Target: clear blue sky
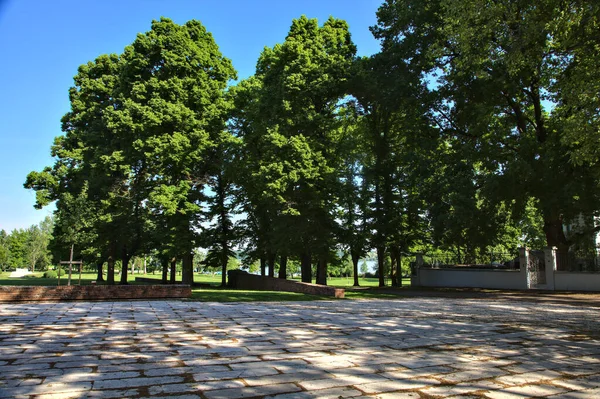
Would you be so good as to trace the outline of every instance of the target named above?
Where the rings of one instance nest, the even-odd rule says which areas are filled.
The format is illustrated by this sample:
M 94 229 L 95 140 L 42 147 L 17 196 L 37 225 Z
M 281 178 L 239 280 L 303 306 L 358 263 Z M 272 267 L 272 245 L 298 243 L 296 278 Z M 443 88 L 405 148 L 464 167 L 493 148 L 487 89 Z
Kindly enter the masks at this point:
M 367 28 L 376 22 L 375 12 L 383 0 L 149 0 L 92 1 L 62 0 L 0 0 L 0 86 L 2 93 L 0 97 L 0 228 L 8 231 L 36 224 L 52 211 L 52 206 L 42 210 L 34 210 L 35 193 L 22 187 L 28 172 L 54 164 L 49 151 L 54 137 L 61 135 L 60 119 L 69 110 L 68 91 L 78 66 L 106 53 L 119 53 L 135 39 L 137 33 L 149 31 L 151 20 L 165 16 L 180 24 L 192 19 L 200 20 L 213 35 L 223 54 L 232 60 L 240 78 L 248 77 L 254 73 L 256 61 L 263 48 L 283 41 L 294 18 L 304 14 L 323 23 L 330 15 L 347 21 L 360 55 L 369 55 L 378 51 L 379 45 Z

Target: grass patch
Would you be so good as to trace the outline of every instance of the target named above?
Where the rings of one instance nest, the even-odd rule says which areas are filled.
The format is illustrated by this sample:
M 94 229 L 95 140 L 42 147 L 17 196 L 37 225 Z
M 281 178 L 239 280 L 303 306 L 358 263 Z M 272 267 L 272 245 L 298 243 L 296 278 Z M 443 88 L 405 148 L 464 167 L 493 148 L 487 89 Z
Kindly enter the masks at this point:
M 221 282 L 221 275 L 194 274 L 194 281 L 213 285 L 213 288 L 193 288 L 191 300 L 206 302 L 278 302 L 301 301 L 335 300 L 330 296 L 320 296 L 289 292 L 255 291 L 237 290 L 217 287 Z M 379 283 L 377 278 L 359 278 L 360 288 L 352 290 L 353 278 L 329 278 L 328 285 L 346 289 L 345 297 L 349 300 L 360 299 L 388 299 L 399 298 L 396 293 L 376 289 Z M 55 278 L 43 278 L 43 272 L 37 272 L 25 277 L 17 278 L 9 278 L 10 272 L 0 272 L 0 285 L 11 286 L 56 286 L 59 280 Z M 135 283 L 135 277 L 142 277 L 155 279 L 157 284 L 161 284 L 162 274 L 133 274 L 128 274 L 128 284 L 149 284 L 147 283 Z M 97 273 L 86 272 L 82 274 L 81 285 L 90 285 L 92 281 L 96 281 Z M 79 285 L 79 273 L 72 273 L 71 285 Z M 62 275 L 59 283 L 62 287 L 67 284 L 67 275 Z M 410 284 L 410 279 L 403 279 L 403 287 Z M 119 284 L 121 275 L 115 275 L 115 284 Z M 181 276 L 177 275 L 177 281 L 181 282 Z

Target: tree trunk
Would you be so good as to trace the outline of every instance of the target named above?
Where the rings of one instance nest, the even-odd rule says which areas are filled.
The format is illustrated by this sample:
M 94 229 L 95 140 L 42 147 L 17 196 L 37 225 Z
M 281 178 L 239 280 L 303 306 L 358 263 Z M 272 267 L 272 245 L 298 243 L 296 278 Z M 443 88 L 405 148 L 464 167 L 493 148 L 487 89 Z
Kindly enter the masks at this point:
M 312 281 L 312 272 L 311 259 L 311 255 L 309 252 L 305 252 L 300 255 L 301 261 L 301 281 L 311 283 Z
M 168 284 L 168 273 L 169 263 L 168 259 L 165 258 L 161 260 L 162 266 L 162 284 Z
M 278 277 L 281 279 L 286 279 L 287 277 L 287 263 L 288 259 L 286 255 L 281 255 L 280 259 L 279 272 Z
M 182 260 L 182 284 L 193 285 L 193 253 L 191 251 L 183 255 Z
M 402 279 L 401 272 L 401 258 L 400 249 L 395 246 L 390 248 L 391 264 L 391 271 L 390 271 L 392 278 L 392 287 L 400 287 Z
M 545 218 L 543 229 L 546 237 L 547 245 L 550 247 L 556 247 L 559 253 L 564 254 L 568 253 L 570 246 L 566 237 L 564 233 L 563 226 L 563 222 L 561 217 L 556 217 L 549 220 Z M 565 262 L 557 262 L 557 270 L 563 271 L 568 270 L 568 264 Z
M 384 269 L 385 253 L 385 248 L 383 247 L 377 247 L 376 251 L 377 251 L 378 272 L 379 282 L 379 287 L 384 287 L 385 285 L 385 273 Z
M 276 256 L 274 253 L 270 252 L 268 252 L 267 256 L 268 272 L 268 276 L 270 277 L 274 277 L 275 263 Z
M 222 271 L 221 280 L 221 287 L 225 288 L 227 284 L 227 273 L 228 253 L 228 248 L 226 247 L 226 243 L 222 244 L 225 245 L 222 255 L 221 262 Z
M 97 276 L 96 281 L 104 281 L 103 272 L 103 268 L 104 260 L 102 259 L 98 259 L 97 262 L 96 267 L 97 265 Z
M 403 284 L 402 277 L 402 252 L 400 251 L 398 251 L 397 256 L 397 271 L 396 273 L 398 281 L 398 287 L 402 287 L 402 282 Z
M 170 266 L 170 284 L 175 284 L 176 282 L 176 273 L 177 259 L 178 258 L 174 257 L 171 259 Z
M 327 255 L 322 253 L 319 257 L 317 265 L 317 276 L 316 283 L 319 284 L 323 285 L 327 285 Z
M 115 278 L 115 267 L 116 249 L 114 244 L 110 244 L 109 249 L 109 255 L 107 261 L 107 284 L 112 285 L 114 285 L 115 281 L 114 276 Z
M 264 255 L 260 257 L 260 266 L 261 276 L 266 276 L 266 259 Z
M 360 258 L 359 254 L 355 251 L 351 251 L 351 255 L 353 266 L 353 271 L 354 281 L 353 286 L 357 287 L 360 286 L 359 283 L 359 262 Z
M 121 270 L 121 279 L 120 284 L 123 285 L 127 285 L 128 270 L 129 262 L 131 258 L 128 254 L 127 251 L 127 247 L 124 245 L 123 247 L 122 245 L 121 256 L 122 265 Z
M 396 265 L 397 259 L 395 252 L 395 251 L 392 247 L 390 250 L 390 254 L 391 266 L 389 271 L 390 275 L 391 284 L 392 288 L 397 286 Z
M 548 247 L 557 247 L 559 251 L 568 251 L 569 247 L 568 241 L 564 233 L 563 227 L 563 223 L 561 218 L 557 218 L 553 220 L 545 220 L 544 223 L 543 230 L 545 234 Z

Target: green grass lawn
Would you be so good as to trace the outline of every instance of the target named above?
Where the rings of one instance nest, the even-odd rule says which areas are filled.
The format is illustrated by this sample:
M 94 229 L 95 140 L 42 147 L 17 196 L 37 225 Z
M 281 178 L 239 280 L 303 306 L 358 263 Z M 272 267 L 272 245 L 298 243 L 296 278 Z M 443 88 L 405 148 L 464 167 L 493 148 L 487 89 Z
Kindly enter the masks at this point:
M 301 301 L 332 300 L 335 298 L 329 297 L 287 292 L 255 291 L 236 290 L 218 287 L 221 282 L 221 275 L 194 274 L 194 282 L 212 284 L 212 288 L 193 288 L 192 293 L 192 300 L 211 302 L 272 302 Z M 346 299 L 391 298 L 398 298 L 397 294 L 383 291 L 374 292 L 370 290 L 378 285 L 378 278 L 360 278 L 359 283 L 363 289 L 352 290 L 353 278 L 329 278 L 328 285 L 344 288 L 348 288 L 345 295 Z M 35 286 L 54 286 L 58 285 L 58 279 L 51 279 L 43 278 L 43 272 L 37 272 L 26 277 L 16 278 L 9 278 L 10 272 L 0 272 L 0 285 Z M 137 274 L 133 275 L 129 274 L 128 279 L 129 284 L 144 284 L 135 282 L 135 277 L 142 277 L 155 279 L 158 284 L 162 278 L 162 274 Z M 82 273 L 81 285 L 87 285 L 96 280 L 97 273 Z M 71 285 L 79 285 L 79 273 L 72 273 Z M 60 277 L 60 285 L 67 285 L 67 275 Z M 403 279 L 403 286 L 410 285 L 410 279 Z M 115 276 L 116 283 L 120 282 L 120 276 Z M 181 276 L 177 275 L 177 281 L 181 281 Z

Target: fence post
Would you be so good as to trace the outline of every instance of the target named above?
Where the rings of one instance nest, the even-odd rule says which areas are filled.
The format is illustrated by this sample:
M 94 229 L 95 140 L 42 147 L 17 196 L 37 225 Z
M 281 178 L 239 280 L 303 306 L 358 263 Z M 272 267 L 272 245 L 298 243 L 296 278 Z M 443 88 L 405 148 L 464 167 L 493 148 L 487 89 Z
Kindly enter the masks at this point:
M 519 247 L 519 260 L 521 280 L 524 284 L 524 289 L 531 289 L 531 281 L 528 268 L 529 254 L 529 249 L 526 247 Z
M 546 284 L 548 290 L 555 290 L 555 273 L 557 266 L 557 262 L 556 258 L 557 248 L 555 247 L 545 247 L 544 250 L 545 262 Z

